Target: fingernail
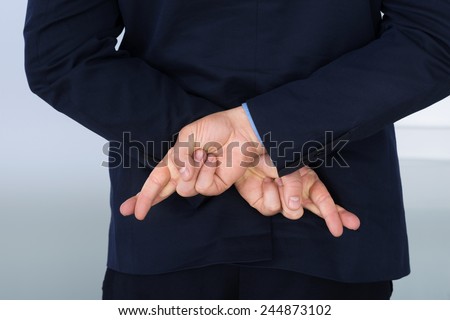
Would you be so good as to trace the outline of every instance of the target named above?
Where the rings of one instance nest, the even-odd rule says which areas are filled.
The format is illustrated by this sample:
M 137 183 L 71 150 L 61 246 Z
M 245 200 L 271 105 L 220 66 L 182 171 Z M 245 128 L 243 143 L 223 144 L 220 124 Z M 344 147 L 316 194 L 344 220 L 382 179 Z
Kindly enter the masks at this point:
M 194 152 L 194 157 L 197 162 L 202 162 L 204 157 L 204 155 L 203 150 L 199 149 Z
M 276 182 L 278 186 L 282 187 L 283 185 L 282 179 L 278 178 L 274 180 L 276 181 L 274 182 Z
M 182 176 L 186 178 L 188 177 L 189 172 L 187 168 L 183 167 L 179 170 L 179 171 Z
M 214 164 L 215 164 L 216 160 L 216 157 L 213 155 L 208 155 L 207 160 L 207 162 Z
M 300 198 L 298 197 L 290 197 L 289 200 L 289 208 L 292 210 L 296 210 L 300 208 Z

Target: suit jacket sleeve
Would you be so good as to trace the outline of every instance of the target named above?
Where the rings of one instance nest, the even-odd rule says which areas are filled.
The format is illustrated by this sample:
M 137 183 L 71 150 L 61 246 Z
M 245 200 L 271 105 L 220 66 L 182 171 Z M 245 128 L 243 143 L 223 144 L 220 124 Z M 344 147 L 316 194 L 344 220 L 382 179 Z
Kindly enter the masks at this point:
M 269 152 L 281 175 L 288 174 L 306 162 L 306 158 L 321 157 L 325 148 L 340 140 L 357 140 L 370 136 L 395 121 L 434 103 L 450 94 L 450 0 L 384 0 L 382 10 L 384 14 L 379 37 L 364 47 L 348 53 L 321 68 L 307 78 L 291 82 L 247 101 L 252 117 L 261 136 L 271 133 L 272 148 Z M 310 141 L 320 142 L 324 147 L 313 152 L 302 152 L 302 146 L 311 146 Z M 276 149 L 274 143 L 292 141 L 293 148 Z M 325 141 L 326 131 L 334 132 L 334 141 Z M 270 146 L 265 138 L 266 147 Z
M 29 0 L 24 33 L 25 41 L 26 72 L 31 89 L 55 108 L 108 140 L 122 141 L 123 132 L 130 132 L 131 139 L 145 144 L 149 141 L 154 142 L 155 148 L 149 151 L 156 160 L 162 158 L 168 148 L 166 143 L 162 144 L 165 148 L 161 148 L 161 141 L 171 141 L 174 135 L 185 125 L 201 117 L 222 110 L 217 106 L 202 98 L 189 94 L 167 76 L 150 66 L 145 62 L 122 50 L 115 51 L 116 37 L 124 30 L 117 1 L 113 0 Z

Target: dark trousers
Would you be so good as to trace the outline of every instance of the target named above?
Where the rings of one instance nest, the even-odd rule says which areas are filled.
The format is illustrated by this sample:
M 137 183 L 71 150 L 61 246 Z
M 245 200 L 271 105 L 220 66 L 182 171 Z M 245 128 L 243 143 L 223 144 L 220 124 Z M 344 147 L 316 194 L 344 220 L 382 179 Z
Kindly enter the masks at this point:
M 301 300 L 314 299 L 318 300 L 357 299 L 390 299 L 392 292 L 392 282 L 388 281 L 369 283 L 345 283 L 309 276 L 296 272 L 274 269 L 249 267 L 234 265 L 216 265 L 206 267 L 156 275 L 133 275 L 121 273 L 107 269 L 103 285 L 103 300 L 175 300 L 196 299 L 200 300 L 211 299 L 260 299 L 275 300 L 279 299 L 294 300 Z

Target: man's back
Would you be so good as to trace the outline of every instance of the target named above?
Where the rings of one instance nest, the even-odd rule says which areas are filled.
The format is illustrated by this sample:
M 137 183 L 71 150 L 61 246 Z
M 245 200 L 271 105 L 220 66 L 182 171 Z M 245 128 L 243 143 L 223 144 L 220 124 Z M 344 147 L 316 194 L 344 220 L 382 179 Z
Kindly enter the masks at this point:
M 221 263 L 238 263 L 291 270 L 330 279 L 351 282 L 388 280 L 405 276 L 409 271 L 407 240 L 393 125 L 394 121 L 448 94 L 448 88 L 438 85 L 446 70 L 440 56 L 423 53 L 419 43 L 436 44 L 426 34 L 410 28 L 407 18 L 404 22 L 396 7 L 407 6 L 406 1 L 386 1 L 386 22 L 382 26 L 380 13 L 382 1 L 184 1 L 180 0 L 139 2 L 95 0 L 74 3 L 66 1 L 31 7 L 25 35 L 38 41 L 28 43 L 28 74 L 32 88 L 58 109 L 109 140 L 123 142 L 111 155 L 112 209 L 108 266 L 118 271 L 137 274 L 152 274 Z M 119 214 L 119 206 L 125 199 L 139 191 L 150 171 L 143 158 L 141 145 L 151 140 L 151 148 L 145 149 L 146 155 L 157 160 L 162 159 L 174 134 L 185 125 L 202 116 L 247 102 L 265 145 L 281 173 L 293 171 L 302 163 L 320 163 L 316 170 L 337 203 L 356 213 L 362 222 L 358 232 L 347 231 L 337 240 L 330 235 L 322 219 L 309 213 L 298 221 L 288 221 L 280 215 L 270 218 L 261 216 L 232 189 L 217 197 L 186 199 L 174 196 L 153 208 L 149 217 L 143 222 Z M 126 31 L 119 52 L 114 51 L 114 40 L 124 26 Z M 431 26 L 438 39 L 445 28 L 441 20 Z M 338 160 L 328 153 L 329 149 L 340 152 Z M 335 145 L 348 140 L 345 147 L 336 149 Z M 66 40 L 67 30 L 77 35 Z M 59 38 L 58 47 L 47 44 Z M 418 18 L 411 9 L 408 18 Z M 316 148 L 313 153 L 303 146 Z M 61 24 L 61 28 L 45 28 Z M 124 131 L 129 133 L 124 142 Z

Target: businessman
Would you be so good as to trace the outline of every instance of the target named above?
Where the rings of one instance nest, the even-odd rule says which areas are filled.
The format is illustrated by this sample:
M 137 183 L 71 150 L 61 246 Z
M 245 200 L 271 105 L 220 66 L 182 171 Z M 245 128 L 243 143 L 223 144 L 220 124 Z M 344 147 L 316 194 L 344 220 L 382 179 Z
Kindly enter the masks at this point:
M 259 0 L 182 1 L 62 0 L 29 0 L 25 30 L 27 76 L 32 90 L 58 110 L 111 141 L 111 217 L 107 269 L 103 289 L 104 299 L 181 299 L 185 298 L 248 299 L 389 299 L 393 280 L 409 274 L 408 247 L 393 122 L 428 106 L 450 94 L 450 1 L 393 0 L 301 1 Z M 116 38 L 126 28 L 120 50 L 115 50 Z M 238 145 L 230 154 L 210 147 L 214 143 L 222 151 Z M 179 131 L 175 144 L 166 143 Z M 117 159 L 117 150 L 126 157 Z

